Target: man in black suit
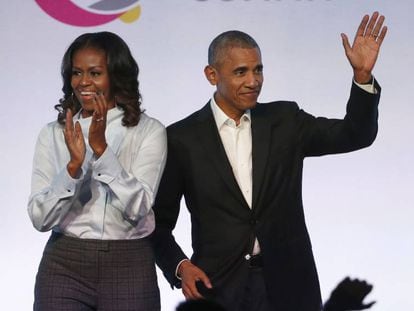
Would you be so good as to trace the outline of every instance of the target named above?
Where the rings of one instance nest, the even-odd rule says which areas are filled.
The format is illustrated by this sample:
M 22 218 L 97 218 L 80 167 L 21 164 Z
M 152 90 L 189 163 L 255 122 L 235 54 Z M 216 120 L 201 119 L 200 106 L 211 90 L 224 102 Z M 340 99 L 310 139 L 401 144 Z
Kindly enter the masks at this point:
M 168 127 L 168 159 L 154 207 L 156 226 L 153 238 L 157 263 L 172 286 L 181 287 L 186 299 L 208 298 L 220 303 L 228 310 L 282 310 L 315 311 L 321 308 L 320 290 L 310 242 L 304 219 L 301 191 L 303 161 L 305 157 L 353 151 L 370 145 L 376 137 L 380 88 L 371 74 L 387 29 L 383 25 L 384 17 L 375 12 L 370 18 L 366 15 L 361 22 L 352 46 L 345 35 L 341 34 L 346 54 L 354 71 L 354 78 L 344 120 L 317 118 L 299 109 L 296 103 L 279 101 L 265 104 L 257 103 L 263 80 L 261 53 L 256 41 L 248 35 L 238 31 L 225 32 L 214 39 L 209 48 L 209 63 L 205 70 L 206 79 L 217 88 L 213 97 L 203 108 L 184 119 Z M 191 216 L 193 254 L 190 261 L 175 241 L 172 233 L 178 217 L 181 199 L 183 195 Z

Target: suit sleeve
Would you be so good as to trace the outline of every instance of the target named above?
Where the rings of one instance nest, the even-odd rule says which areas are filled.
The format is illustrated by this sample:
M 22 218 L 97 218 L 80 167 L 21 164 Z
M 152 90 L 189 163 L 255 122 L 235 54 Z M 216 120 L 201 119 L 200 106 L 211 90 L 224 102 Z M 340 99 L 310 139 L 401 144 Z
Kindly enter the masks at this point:
M 168 135 L 168 149 L 166 165 L 163 174 L 153 208 L 155 214 L 156 224 L 155 230 L 151 237 L 154 249 L 156 262 L 171 285 L 179 288 L 181 287 L 181 282 L 175 275 L 177 265 L 182 260 L 188 258 L 177 243 L 172 233 L 175 227 L 179 213 L 181 200 L 184 190 L 184 181 L 183 174 L 177 153 L 180 149 L 177 142 Z
M 317 156 L 329 154 L 349 152 L 370 146 L 374 141 L 376 137 L 378 129 L 378 106 L 381 88 L 375 80 L 375 87 L 377 91 L 375 94 L 367 92 L 353 83 L 346 109 L 346 114 L 344 119 L 331 119 L 320 117 L 314 117 L 300 110 L 298 114 L 300 136 L 302 141 L 304 156 Z

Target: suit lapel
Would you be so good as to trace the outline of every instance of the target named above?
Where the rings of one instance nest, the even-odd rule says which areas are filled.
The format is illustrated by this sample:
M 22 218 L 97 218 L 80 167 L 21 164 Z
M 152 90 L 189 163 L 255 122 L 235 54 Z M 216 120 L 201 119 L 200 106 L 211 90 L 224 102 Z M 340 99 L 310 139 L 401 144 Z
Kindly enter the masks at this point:
M 265 176 L 266 169 L 268 161 L 269 150 L 271 139 L 271 122 L 260 107 L 256 106 L 257 107 L 251 110 L 252 130 L 252 175 L 253 189 L 252 208 L 254 209 L 259 203 L 260 194 L 263 190 L 264 185 L 263 181 Z
M 216 169 L 231 193 L 238 198 L 241 203 L 247 208 L 250 208 L 245 200 L 234 176 L 232 168 L 227 156 L 218 131 L 210 105 L 210 102 L 199 111 L 197 128 L 199 140 L 205 149 L 205 152 L 211 160 Z

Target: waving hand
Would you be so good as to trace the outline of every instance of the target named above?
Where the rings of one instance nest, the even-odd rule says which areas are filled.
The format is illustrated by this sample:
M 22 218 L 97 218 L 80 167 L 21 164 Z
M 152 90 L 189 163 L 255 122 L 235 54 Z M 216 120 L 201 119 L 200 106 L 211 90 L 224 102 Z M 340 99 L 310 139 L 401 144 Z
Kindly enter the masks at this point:
M 357 83 L 365 83 L 371 80 L 371 74 L 377 59 L 381 45 L 387 32 L 387 27 L 383 25 L 385 17 L 384 16 L 380 16 L 378 12 L 374 12 L 371 17 L 371 18 L 367 15 L 364 16 L 359 26 L 352 46 L 350 44 L 348 38 L 345 34 L 341 33 L 342 40 L 346 55 L 354 71 L 354 78 Z

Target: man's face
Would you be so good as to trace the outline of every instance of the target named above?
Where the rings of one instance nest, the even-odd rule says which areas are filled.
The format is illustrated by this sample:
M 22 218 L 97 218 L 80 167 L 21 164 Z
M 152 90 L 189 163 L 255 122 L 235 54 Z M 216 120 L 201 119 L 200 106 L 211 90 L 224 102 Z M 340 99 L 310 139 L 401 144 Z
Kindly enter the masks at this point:
M 222 52 L 217 65 L 206 67 L 205 72 L 207 78 L 211 84 L 216 86 L 217 90 L 215 94 L 215 100 L 218 106 L 231 118 L 237 122 L 246 110 L 255 107 L 258 97 L 260 93 L 263 81 L 263 67 L 259 48 L 244 48 L 232 47 Z

